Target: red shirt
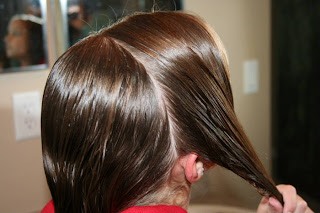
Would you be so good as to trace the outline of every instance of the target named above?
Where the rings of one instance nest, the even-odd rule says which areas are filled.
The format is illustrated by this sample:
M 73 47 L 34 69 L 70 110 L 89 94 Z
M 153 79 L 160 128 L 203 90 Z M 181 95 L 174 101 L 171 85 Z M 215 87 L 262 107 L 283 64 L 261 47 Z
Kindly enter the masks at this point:
M 41 213 L 54 213 L 54 207 L 52 199 L 50 202 L 46 204 L 46 206 L 42 209 Z
M 137 206 L 131 207 L 123 211 L 122 213 L 186 213 L 188 212 L 184 209 L 178 206 L 168 205 L 158 205 L 154 206 Z M 44 208 L 41 212 L 42 213 L 54 213 L 54 207 L 52 199 Z

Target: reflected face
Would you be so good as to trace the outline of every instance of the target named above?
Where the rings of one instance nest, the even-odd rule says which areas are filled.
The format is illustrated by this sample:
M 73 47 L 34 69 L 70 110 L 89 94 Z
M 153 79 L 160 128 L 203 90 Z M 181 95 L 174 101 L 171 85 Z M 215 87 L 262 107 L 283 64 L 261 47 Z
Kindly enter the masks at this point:
M 8 58 L 20 59 L 25 57 L 28 56 L 29 49 L 28 34 L 24 21 L 18 20 L 14 20 L 9 23 L 8 30 L 8 34 L 5 38 L 6 49 L 6 53 Z

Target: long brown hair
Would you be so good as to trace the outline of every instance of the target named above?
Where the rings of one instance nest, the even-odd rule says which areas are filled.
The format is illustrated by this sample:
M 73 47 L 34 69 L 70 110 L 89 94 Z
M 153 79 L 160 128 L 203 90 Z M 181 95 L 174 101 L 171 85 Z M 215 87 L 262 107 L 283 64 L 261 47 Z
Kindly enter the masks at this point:
M 193 152 L 198 153 L 201 160 L 208 165 L 215 163 L 232 171 L 251 183 L 261 194 L 273 196 L 282 202 L 282 197 L 256 155 L 234 112 L 233 99 L 229 78 L 227 58 L 219 37 L 198 17 L 178 12 L 157 12 L 133 15 L 112 26 L 86 38 L 73 46 L 57 60 L 48 78 L 44 93 L 42 111 L 42 128 L 43 160 L 48 183 L 52 194 L 56 212 L 119 212 L 140 202 L 155 193 L 166 183 L 171 169 L 177 157 Z

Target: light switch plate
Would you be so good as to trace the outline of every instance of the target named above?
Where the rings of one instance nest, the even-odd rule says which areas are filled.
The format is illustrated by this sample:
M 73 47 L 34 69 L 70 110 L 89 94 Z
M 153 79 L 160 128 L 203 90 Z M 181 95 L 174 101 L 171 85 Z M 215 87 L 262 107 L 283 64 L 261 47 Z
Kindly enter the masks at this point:
M 35 92 L 17 93 L 13 93 L 13 107 L 15 131 L 16 140 L 21 141 L 32 138 L 40 137 L 40 128 L 41 104 L 40 91 L 33 91 Z
M 258 93 L 259 89 L 259 64 L 258 60 L 248 60 L 243 63 L 244 74 L 244 79 L 243 77 L 244 82 L 243 82 L 244 84 L 243 89 L 244 87 L 244 92 L 245 94 L 249 94 Z

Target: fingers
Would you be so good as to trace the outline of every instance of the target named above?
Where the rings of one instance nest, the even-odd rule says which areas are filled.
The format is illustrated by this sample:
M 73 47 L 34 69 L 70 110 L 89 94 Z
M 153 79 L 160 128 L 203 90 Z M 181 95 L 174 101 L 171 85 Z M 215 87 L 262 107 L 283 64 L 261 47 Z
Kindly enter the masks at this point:
M 278 185 L 277 187 L 280 192 L 283 196 L 284 201 L 284 205 L 283 212 L 286 213 L 288 212 L 293 213 L 314 213 L 308 206 L 307 202 L 297 194 L 296 190 L 293 186 L 289 185 Z
M 269 207 L 269 197 L 265 196 L 264 195 L 261 200 L 257 210 L 257 213 L 268 213 L 269 209 L 268 211 Z
M 308 207 L 306 211 L 304 212 L 307 213 L 314 213 L 314 211 L 313 211 Z
M 257 213 L 278 213 L 282 212 L 283 207 L 282 207 L 281 203 L 277 200 L 275 198 L 271 197 L 264 196 L 263 198 L 262 198 L 257 210 Z
M 294 213 L 298 213 L 302 212 L 300 213 L 306 212 L 306 211 L 308 208 L 307 202 L 303 200 L 300 196 L 297 196 L 297 206 L 295 211 L 294 212 Z
M 257 213 L 261 213 L 281 213 L 279 212 L 288 213 L 314 213 L 308 206 L 307 202 L 297 194 L 296 190 L 293 186 L 289 185 L 278 185 L 277 187 L 280 192 L 283 196 L 284 202 L 284 208 L 278 200 L 272 197 L 263 197 L 258 207 Z
M 307 202 L 301 198 L 298 194 L 297 196 L 297 207 L 294 213 L 314 213 L 308 206 Z
M 284 202 L 284 206 L 283 211 L 284 213 L 295 212 L 295 210 L 297 206 L 297 194 L 296 190 L 293 186 L 289 185 L 278 185 L 277 187 L 280 192 L 283 196 Z
M 276 213 L 280 212 L 283 212 L 283 208 L 280 202 L 276 199 L 272 197 L 270 197 L 269 200 L 269 205 L 271 208 L 270 207 L 270 212 L 278 212 Z

